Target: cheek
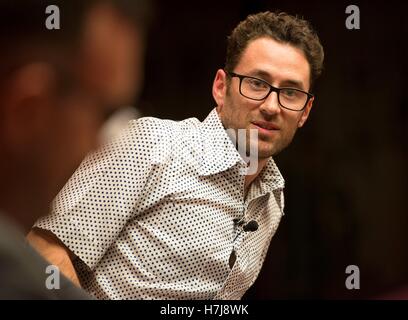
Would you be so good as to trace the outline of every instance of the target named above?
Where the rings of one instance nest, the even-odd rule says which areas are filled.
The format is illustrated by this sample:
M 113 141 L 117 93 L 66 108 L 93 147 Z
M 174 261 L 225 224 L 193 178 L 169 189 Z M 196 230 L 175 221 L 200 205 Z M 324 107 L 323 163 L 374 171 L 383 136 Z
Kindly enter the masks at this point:
M 283 119 L 283 121 L 287 130 L 292 131 L 297 129 L 301 120 L 302 114 L 291 112 L 293 111 L 286 111 L 286 110 L 282 113 Z
M 230 117 L 233 121 L 235 128 L 248 128 L 250 121 L 257 118 L 252 115 L 258 109 L 258 104 L 250 102 L 243 98 L 239 97 L 235 99 L 230 99 L 229 107 L 230 113 Z
M 279 140 L 282 140 L 283 143 L 286 144 L 293 139 L 294 136 L 298 128 L 298 122 L 300 118 L 300 117 L 288 114 L 287 115 L 285 110 L 285 114 L 281 114 L 282 118 L 281 125 L 281 130 L 279 136 Z

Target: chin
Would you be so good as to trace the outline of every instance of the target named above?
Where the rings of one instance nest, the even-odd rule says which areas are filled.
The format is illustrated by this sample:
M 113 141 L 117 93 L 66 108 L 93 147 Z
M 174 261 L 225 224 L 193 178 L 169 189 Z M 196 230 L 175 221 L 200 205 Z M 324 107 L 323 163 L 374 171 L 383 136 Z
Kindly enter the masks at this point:
M 273 143 L 264 141 L 258 141 L 259 145 L 258 146 L 258 158 L 268 158 L 274 155 L 275 155 L 276 147 Z
M 259 151 L 258 156 L 259 159 L 267 159 L 273 156 L 274 155 L 275 155 L 274 153 L 269 150 L 267 151 L 263 151 L 265 152 Z
M 269 148 L 259 148 L 258 151 L 258 157 L 259 159 L 263 159 L 268 158 L 274 155 L 273 149 Z

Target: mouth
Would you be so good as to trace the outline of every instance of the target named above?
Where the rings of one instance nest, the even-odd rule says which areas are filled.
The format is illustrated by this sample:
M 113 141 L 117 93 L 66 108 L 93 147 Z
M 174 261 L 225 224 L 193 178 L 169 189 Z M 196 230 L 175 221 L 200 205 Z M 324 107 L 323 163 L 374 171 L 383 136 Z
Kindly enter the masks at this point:
M 268 122 L 262 121 L 255 121 L 251 123 L 258 129 L 260 129 L 260 131 L 273 132 L 279 130 L 279 127 L 274 124 Z

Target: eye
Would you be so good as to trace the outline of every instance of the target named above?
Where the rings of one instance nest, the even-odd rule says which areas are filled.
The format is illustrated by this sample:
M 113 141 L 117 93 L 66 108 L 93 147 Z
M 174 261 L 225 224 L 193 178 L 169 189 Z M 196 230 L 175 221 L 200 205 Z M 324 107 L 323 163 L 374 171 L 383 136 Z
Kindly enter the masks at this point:
M 251 78 L 247 78 L 247 81 L 251 88 L 251 89 L 258 90 L 263 90 L 268 89 L 268 85 L 264 82 L 258 79 Z
M 295 98 L 299 95 L 299 91 L 298 91 L 295 89 L 288 88 L 286 89 L 281 90 L 281 95 L 285 96 L 283 97 L 291 98 Z

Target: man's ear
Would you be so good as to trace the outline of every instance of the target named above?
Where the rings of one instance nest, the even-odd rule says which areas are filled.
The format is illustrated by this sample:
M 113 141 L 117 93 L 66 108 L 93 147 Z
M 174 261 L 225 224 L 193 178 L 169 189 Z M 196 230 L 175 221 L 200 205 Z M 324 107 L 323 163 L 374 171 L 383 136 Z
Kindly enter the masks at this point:
M 226 93 L 227 89 L 227 76 L 224 70 L 220 69 L 219 69 L 216 74 L 213 83 L 212 91 L 213 97 L 217 105 L 217 107 L 220 111 L 223 106 Z
M 302 115 L 299 120 L 298 123 L 298 128 L 301 128 L 304 124 L 308 118 L 310 112 L 314 101 L 314 97 L 312 97 L 307 104 L 304 110 L 303 111 Z
M 5 85 L 3 93 L 4 98 L 3 113 L 3 130 L 4 138 L 8 143 L 9 147 L 22 149 L 28 146 L 39 134 L 43 134 L 48 128 L 50 117 L 50 111 L 54 108 L 52 100 L 55 93 L 55 74 L 51 66 L 45 63 L 32 63 L 21 67 L 10 76 Z

